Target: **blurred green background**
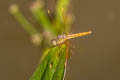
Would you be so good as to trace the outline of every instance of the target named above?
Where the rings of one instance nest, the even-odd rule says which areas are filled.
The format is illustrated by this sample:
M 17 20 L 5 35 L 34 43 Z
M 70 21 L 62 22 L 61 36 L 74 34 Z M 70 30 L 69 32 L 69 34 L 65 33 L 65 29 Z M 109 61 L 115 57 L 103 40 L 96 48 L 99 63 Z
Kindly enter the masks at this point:
M 73 13 L 75 17 L 75 20 L 71 33 L 75 33 L 80 32 L 91 30 L 94 31 L 92 35 L 79 38 L 75 39 L 72 40 L 72 44 L 76 47 L 72 50 L 72 54 L 68 64 L 69 69 L 67 69 L 67 73 L 66 78 L 68 80 L 120 80 L 120 27 L 120 1 L 118 0 L 71 0 L 71 5 Z M 34 0 L 0 0 L 0 53 L 0 80 L 28 80 L 36 68 L 39 63 L 41 53 L 41 49 L 33 46 L 31 42 L 30 43 L 30 38 L 28 34 L 21 28 L 21 26 L 9 12 L 8 10 L 11 4 L 14 3 L 18 4 L 24 14 L 30 21 L 34 23 L 35 22 L 32 18 L 31 13 L 28 8 Z M 52 10 L 53 6 L 54 3 L 55 5 L 56 0 L 46 0 L 46 4 L 48 5 L 48 9 Z M 39 25 L 35 25 L 38 26 L 39 28 Z

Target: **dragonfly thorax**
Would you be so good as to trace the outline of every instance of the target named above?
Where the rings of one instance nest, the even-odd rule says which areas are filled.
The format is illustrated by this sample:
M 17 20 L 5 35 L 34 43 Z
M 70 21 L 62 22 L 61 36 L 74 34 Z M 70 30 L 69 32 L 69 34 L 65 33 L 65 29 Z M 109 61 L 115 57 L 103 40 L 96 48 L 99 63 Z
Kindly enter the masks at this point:
M 51 40 L 51 44 L 55 46 L 63 43 L 66 41 L 66 35 L 64 33 L 63 35 L 59 35 Z

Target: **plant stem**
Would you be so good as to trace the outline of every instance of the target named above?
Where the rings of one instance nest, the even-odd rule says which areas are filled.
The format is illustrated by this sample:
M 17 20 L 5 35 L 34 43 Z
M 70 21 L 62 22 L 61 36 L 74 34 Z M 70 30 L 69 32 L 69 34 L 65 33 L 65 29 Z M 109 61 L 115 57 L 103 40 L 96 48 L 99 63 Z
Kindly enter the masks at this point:
M 43 29 L 47 31 L 48 32 L 52 33 L 53 35 L 56 34 L 56 29 L 52 24 L 50 20 L 47 15 L 43 9 L 43 3 L 41 1 L 38 1 L 34 2 L 31 8 L 31 10 L 34 16 L 38 22 L 42 25 Z
M 34 35 L 34 34 L 38 33 L 36 29 L 34 28 L 32 24 L 30 24 L 27 20 L 22 14 L 17 5 L 15 5 L 15 4 L 10 7 L 10 12 L 14 15 L 17 20 L 22 26 L 30 35 Z

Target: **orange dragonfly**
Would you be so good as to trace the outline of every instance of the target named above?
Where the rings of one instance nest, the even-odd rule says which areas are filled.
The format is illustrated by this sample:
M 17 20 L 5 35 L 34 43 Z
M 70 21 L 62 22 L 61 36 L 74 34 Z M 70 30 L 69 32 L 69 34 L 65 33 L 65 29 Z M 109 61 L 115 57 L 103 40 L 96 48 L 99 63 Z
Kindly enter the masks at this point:
M 51 44 L 55 46 L 58 45 L 62 44 L 68 40 L 74 38 L 83 36 L 88 35 L 92 33 L 92 31 L 87 31 L 89 32 L 85 32 L 73 34 L 67 34 L 59 35 L 51 40 Z

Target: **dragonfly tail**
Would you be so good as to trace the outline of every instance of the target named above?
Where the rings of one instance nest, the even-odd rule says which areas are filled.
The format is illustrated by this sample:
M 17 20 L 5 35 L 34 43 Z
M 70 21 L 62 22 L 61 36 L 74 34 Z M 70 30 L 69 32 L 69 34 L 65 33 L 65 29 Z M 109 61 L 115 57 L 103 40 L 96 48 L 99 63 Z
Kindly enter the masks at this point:
M 69 35 L 68 34 L 67 39 L 76 38 L 74 37 L 79 37 L 91 34 L 93 32 L 91 31 L 87 31 L 89 32 L 85 32 L 74 34 Z

